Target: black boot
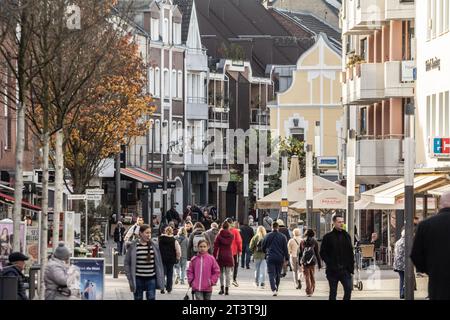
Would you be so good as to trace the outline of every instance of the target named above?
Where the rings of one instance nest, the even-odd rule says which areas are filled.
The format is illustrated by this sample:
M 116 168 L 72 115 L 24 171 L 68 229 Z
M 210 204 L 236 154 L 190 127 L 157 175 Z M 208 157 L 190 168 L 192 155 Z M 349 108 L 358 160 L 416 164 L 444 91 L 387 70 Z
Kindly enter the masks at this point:
M 229 295 L 229 287 L 225 287 L 225 295 Z
M 224 293 L 224 286 L 221 286 L 221 290 L 219 291 L 219 295 L 223 295 Z

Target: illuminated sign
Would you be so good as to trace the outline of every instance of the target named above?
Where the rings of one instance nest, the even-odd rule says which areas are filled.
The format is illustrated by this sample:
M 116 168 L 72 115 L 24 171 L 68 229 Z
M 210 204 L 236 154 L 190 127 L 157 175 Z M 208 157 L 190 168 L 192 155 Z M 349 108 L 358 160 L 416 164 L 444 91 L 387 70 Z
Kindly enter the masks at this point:
M 433 139 L 432 144 L 433 155 L 434 157 L 443 158 L 450 158 L 450 138 L 443 138 L 439 137 Z

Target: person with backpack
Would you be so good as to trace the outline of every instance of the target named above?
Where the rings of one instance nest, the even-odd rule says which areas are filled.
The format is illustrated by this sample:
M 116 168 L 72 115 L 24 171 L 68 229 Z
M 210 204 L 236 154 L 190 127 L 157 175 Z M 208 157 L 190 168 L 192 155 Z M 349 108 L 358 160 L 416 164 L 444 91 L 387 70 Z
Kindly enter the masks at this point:
M 198 242 L 203 239 L 206 240 L 205 234 L 205 229 L 202 223 L 198 222 L 196 222 L 193 228 L 193 230 L 189 237 L 188 250 L 188 258 L 189 260 L 198 253 Z
M 344 300 L 350 300 L 353 285 L 352 280 L 352 275 L 354 271 L 354 256 L 352 240 L 349 234 L 343 229 L 344 221 L 343 216 L 335 214 L 332 219 L 334 227 L 332 231 L 326 234 L 323 238 L 320 251 L 320 255 L 326 265 L 326 273 L 330 289 L 329 300 L 336 300 L 338 283 L 341 282 L 344 288 Z
M 287 240 L 286 236 L 278 231 L 279 227 L 278 223 L 274 222 L 272 225 L 272 232 L 267 234 L 264 239 L 262 246 L 263 252 L 266 253 L 268 269 L 268 273 L 272 292 L 274 297 L 278 295 L 279 287 L 283 265 L 287 263 L 289 256 L 287 245 Z
M 262 248 L 262 244 L 265 236 L 266 236 L 266 229 L 262 226 L 258 226 L 256 233 L 253 237 L 250 242 L 250 250 L 253 255 L 255 263 L 255 283 L 256 287 L 265 288 L 265 277 L 267 264 L 266 263 L 265 254 Z
M 272 231 L 272 227 L 273 221 L 272 219 L 267 212 L 264 213 L 263 222 L 263 226 L 265 227 L 266 231 L 266 233 L 268 233 Z
M 175 270 L 176 276 L 175 284 L 181 283 L 180 284 L 184 285 L 184 283 L 186 272 L 187 263 L 188 251 L 188 242 L 189 242 L 186 229 L 183 227 L 179 229 L 178 234 L 176 237 L 181 249 L 181 257 L 179 261 L 175 266 Z
M 164 275 L 166 278 L 166 288 L 168 293 L 170 294 L 172 290 L 174 265 L 180 261 L 181 255 L 181 250 L 179 242 L 175 239 L 173 235 L 173 231 L 172 227 L 168 226 L 165 231 L 158 239 L 159 246 L 161 253 L 162 260 L 164 268 Z M 165 292 L 164 288 L 160 290 L 163 295 Z
M 214 250 L 213 255 L 216 259 L 220 268 L 220 281 L 221 287 L 219 295 L 228 295 L 229 293 L 231 274 L 234 263 L 232 252 L 232 245 L 234 236 L 229 230 L 229 224 L 226 220 L 222 225 L 222 228 L 217 236 L 215 240 L 214 246 Z
M 196 300 L 211 300 L 212 292 L 212 286 L 215 286 L 220 276 L 220 268 L 215 258 L 208 253 L 209 245 L 208 240 L 199 240 L 198 245 L 198 254 L 191 259 L 187 273 L 189 286 L 191 287 Z
M 215 222 L 214 221 L 211 225 L 211 227 L 209 230 L 205 231 L 205 235 L 207 240 L 209 243 L 209 248 L 208 252 L 211 254 L 213 254 L 214 249 L 214 245 L 215 239 L 217 236 L 219 232 L 219 227 L 217 223 Z
M 300 231 L 300 229 L 296 228 L 293 231 L 293 238 L 291 238 L 288 242 L 288 250 L 290 257 L 290 263 L 292 267 L 293 276 L 296 289 L 301 289 L 301 279 L 300 277 L 301 273 L 300 262 L 298 258 L 299 250 L 302 239 Z
M 306 293 L 308 297 L 312 296 L 315 290 L 315 266 L 317 265 L 320 271 L 322 266 L 321 261 L 319 250 L 319 246 L 317 240 L 314 238 L 315 234 L 312 229 L 308 229 L 305 234 L 305 238 L 300 245 L 298 258 L 299 262 L 302 267 L 306 285 Z

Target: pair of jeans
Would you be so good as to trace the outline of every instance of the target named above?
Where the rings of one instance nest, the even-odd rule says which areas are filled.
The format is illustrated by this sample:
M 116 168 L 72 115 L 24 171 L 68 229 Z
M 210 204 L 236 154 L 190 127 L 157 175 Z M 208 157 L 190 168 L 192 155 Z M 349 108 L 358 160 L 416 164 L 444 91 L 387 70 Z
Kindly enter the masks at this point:
M 258 285 L 264 284 L 265 282 L 266 266 L 267 268 L 266 260 L 264 259 L 255 259 L 255 281 L 257 284 Z
M 146 293 L 146 299 L 149 300 L 155 300 L 156 294 L 156 277 L 144 277 L 136 276 L 136 289 L 134 293 L 134 300 L 143 300 L 144 290 Z
M 185 278 L 186 274 L 187 260 L 186 258 L 182 258 L 179 263 L 174 266 L 176 276 L 179 277 L 179 278 L 182 283 L 184 283 Z
M 122 256 L 123 252 L 123 246 L 124 242 L 122 241 L 118 241 L 117 243 L 117 247 L 118 255 L 121 256 Z
M 268 274 L 271 288 L 272 291 L 278 291 L 279 286 L 280 282 L 281 274 L 283 266 L 283 262 L 273 261 L 267 261 L 268 270 Z
M 207 292 L 197 291 L 194 293 L 196 301 L 197 300 L 211 300 L 212 292 Z
M 332 271 L 327 270 L 326 274 L 329 283 L 330 291 L 329 296 L 329 300 L 336 300 L 337 294 L 337 288 L 339 281 L 343 285 L 344 291 L 344 295 L 343 300 L 351 300 L 351 293 L 353 284 L 352 283 L 352 277 L 350 273 L 346 270 Z
M 249 246 L 249 244 L 243 244 L 243 250 L 241 256 L 241 266 L 242 268 L 246 267 L 249 268 L 251 256 L 251 252 Z
M 404 271 L 396 271 L 399 273 L 400 281 L 400 299 L 404 299 L 404 288 L 405 290 L 404 283 L 405 275 Z
M 311 265 L 313 266 L 304 266 L 303 268 L 303 272 L 305 280 L 306 288 L 306 293 L 307 295 L 311 295 L 314 293 L 315 289 L 315 265 Z
M 166 279 L 165 286 L 165 287 L 169 293 L 170 292 L 172 291 L 173 282 L 173 278 L 174 264 L 168 264 L 164 263 L 164 274 Z
M 220 267 L 220 272 L 221 270 L 220 277 L 220 285 L 223 287 L 225 285 L 225 287 L 230 287 L 231 277 L 232 267 Z M 225 281 L 225 284 L 224 283 Z
M 233 277 L 233 281 L 237 281 L 237 277 L 239 266 L 239 255 L 235 255 L 233 256 L 234 262 Z

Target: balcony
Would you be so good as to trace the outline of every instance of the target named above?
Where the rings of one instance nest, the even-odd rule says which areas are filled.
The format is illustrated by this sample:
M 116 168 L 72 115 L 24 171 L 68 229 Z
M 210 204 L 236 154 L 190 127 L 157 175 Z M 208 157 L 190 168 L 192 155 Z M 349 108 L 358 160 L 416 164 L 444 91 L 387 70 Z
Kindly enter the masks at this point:
M 259 109 L 252 109 L 251 112 L 250 127 L 257 130 L 266 130 L 270 129 L 270 116 L 269 111 L 263 111 Z
M 210 107 L 209 110 L 209 116 L 208 118 L 209 122 L 208 124 L 209 128 L 228 128 L 229 126 L 229 114 L 228 109 L 222 108 L 214 108 Z
M 374 137 L 370 137 L 366 136 L 357 142 L 356 176 L 397 176 L 403 174 L 403 157 L 402 138 L 400 137 L 381 139 L 370 139 Z
M 390 98 L 401 97 L 414 97 L 414 91 L 415 85 L 413 71 L 415 65 L 415 61 L 390 61 L 384 63 L 384 72 L 385 92 L 385 96 Z
M 385 20 L 406 20 L 415 18 L 415 0 L 385 0 Z
M 378 101 L 384 99 L 384 65 L 381 63 L 364 63 L 360 64 L 357 64 L 349 68 L 343 75 L 344 76 L 342 89 L 343 91 L 343 104 L 361 105 L 370 104 Z
M 187 105 L 186 114 L 186 118 L 189 120 L 208 120 L 208 108 L 207 101 L 206 97 L 187 97 L 186 99 Z
M 366 34 L 376 29 L 380 29 L 384 20 L 385 0 L 361 0 L 347 1 L 347 11 L 343 17 L 342 28 L 343 30 L 343 34 Z

